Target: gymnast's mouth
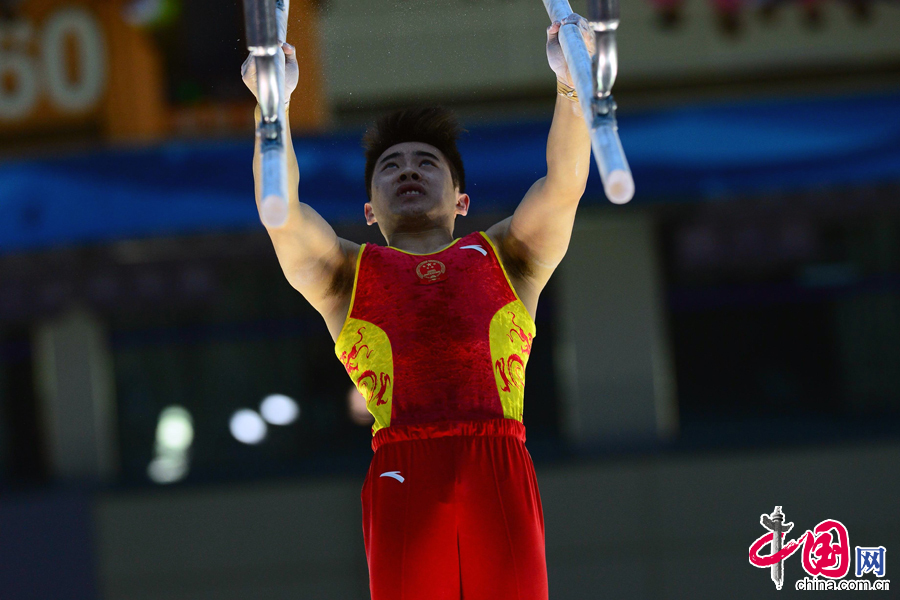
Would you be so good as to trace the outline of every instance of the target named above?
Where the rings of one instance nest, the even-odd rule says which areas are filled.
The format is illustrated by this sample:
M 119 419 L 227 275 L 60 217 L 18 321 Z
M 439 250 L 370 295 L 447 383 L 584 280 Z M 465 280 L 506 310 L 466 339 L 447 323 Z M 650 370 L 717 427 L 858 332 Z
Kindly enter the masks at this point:
M 398 187 L 396 195 L 399 197 L 413 197 L 422 196 L 426 194 L 424 186 L 416 183 L 407 183 Z

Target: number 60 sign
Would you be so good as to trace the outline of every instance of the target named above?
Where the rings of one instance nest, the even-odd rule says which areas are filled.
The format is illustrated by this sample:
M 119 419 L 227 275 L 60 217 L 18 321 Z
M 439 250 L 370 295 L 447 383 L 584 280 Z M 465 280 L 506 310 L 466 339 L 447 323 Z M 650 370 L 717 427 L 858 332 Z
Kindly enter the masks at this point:
M 55 109 L 64 113 L 80 113 L 93 108 L 102 97 L 107 79 L 106 51 L 103 31 L 95 16 L 84 8 L 70 6 L 52 11 L 38 27 L 28 18 L 20 17 L 7 21 L 0 21 L 0 122 L 20 121 L 32 115 L 44 94 Z

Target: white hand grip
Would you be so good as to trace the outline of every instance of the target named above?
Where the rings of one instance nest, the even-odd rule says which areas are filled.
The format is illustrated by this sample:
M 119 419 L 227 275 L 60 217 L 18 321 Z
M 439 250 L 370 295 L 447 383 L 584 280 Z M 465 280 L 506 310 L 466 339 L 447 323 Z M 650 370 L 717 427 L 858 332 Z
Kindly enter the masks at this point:
M 591 132 L 592 147 L 607 198 L 614 204 L 624 204 L 630 201 L 633 197 L 635 189 L 633 178 L 624 153 L 619 136 L 615 128 L 609 125 L 602 125 Z
M 262 162 L 262 198 L 260 206 L 260 217 L 265 226 L 275 228 L 283 226 L 287 220 L 288 212 L 288 205 L 286 155 L 283 145 L 273 144 L 263 149 L 261 158 Z

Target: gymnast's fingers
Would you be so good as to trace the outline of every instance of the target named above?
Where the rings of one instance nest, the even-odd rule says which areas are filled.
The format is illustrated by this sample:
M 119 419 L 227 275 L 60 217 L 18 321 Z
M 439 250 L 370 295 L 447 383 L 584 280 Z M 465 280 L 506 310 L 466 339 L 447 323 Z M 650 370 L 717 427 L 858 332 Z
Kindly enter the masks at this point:
M 588 52 L 593 55 L 595 52 L 595 46 L 596 44 L 594 31 L 591 28 L 587 19 L 581 17 L 578 24 L 587 48 Z
M 547 29 L 548 41 L 558 36 L 558 34 L 561 24 L 559 21 L 554 21 Z
M 576 13 L 572 13 L 560 22 L 555 22 L 548 30 L 548 39 L 551 33 L 551 29 L 555 28 L 554 34 L 558 36 L 559 29 L 564 25 L 574 24 L 578 26 L 582 34 L 584 41 L 589 53 L 593 54 L 595 50 L 595 42 L 593 32 L 587 19 L 581 16 Z
M 579 24 L 580 20 L 584 20 L 586 24 L 585 19 L 576 13 L 572 13 L 561 21 L 561 25 L 574 24 Z
M 296 48 L 290 44 L 286 43 L 283 43 L 282 48 L 284 52 L 285 57 L 286 65 L 296 65 L 297 63 Z
M 292 44 L 284 43 L 282 47 L 284 51 L 285 59 L 285 102 L 288 102 L 292 93 L 294 92 L 298 85 L 299 79 L 299 68 L 296 49 Z
M 257 94 L 257 85 L 256 64 L 252 54 L 243 62 L 241 69 L 242 79 L 245 84 L 256 97 Z

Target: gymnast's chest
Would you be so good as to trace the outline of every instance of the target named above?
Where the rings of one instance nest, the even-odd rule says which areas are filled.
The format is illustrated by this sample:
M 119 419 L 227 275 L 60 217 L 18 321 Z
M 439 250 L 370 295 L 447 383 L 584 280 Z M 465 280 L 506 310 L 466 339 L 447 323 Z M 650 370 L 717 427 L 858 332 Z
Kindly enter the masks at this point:
M 433 255 L 410 255 L 379 248 L 380 256 L 370 256 L 371 260 L 361 262 L 352 314 L 354 318 L 372 322 L 389 331 L 419 332 L 423 335 L 454 332 L 458 335 L 473 334 L 484 328 L 503 301 L 493 293 L 497 283 L 497 273 L 491 256 L 475 251 L 456 248 Z

